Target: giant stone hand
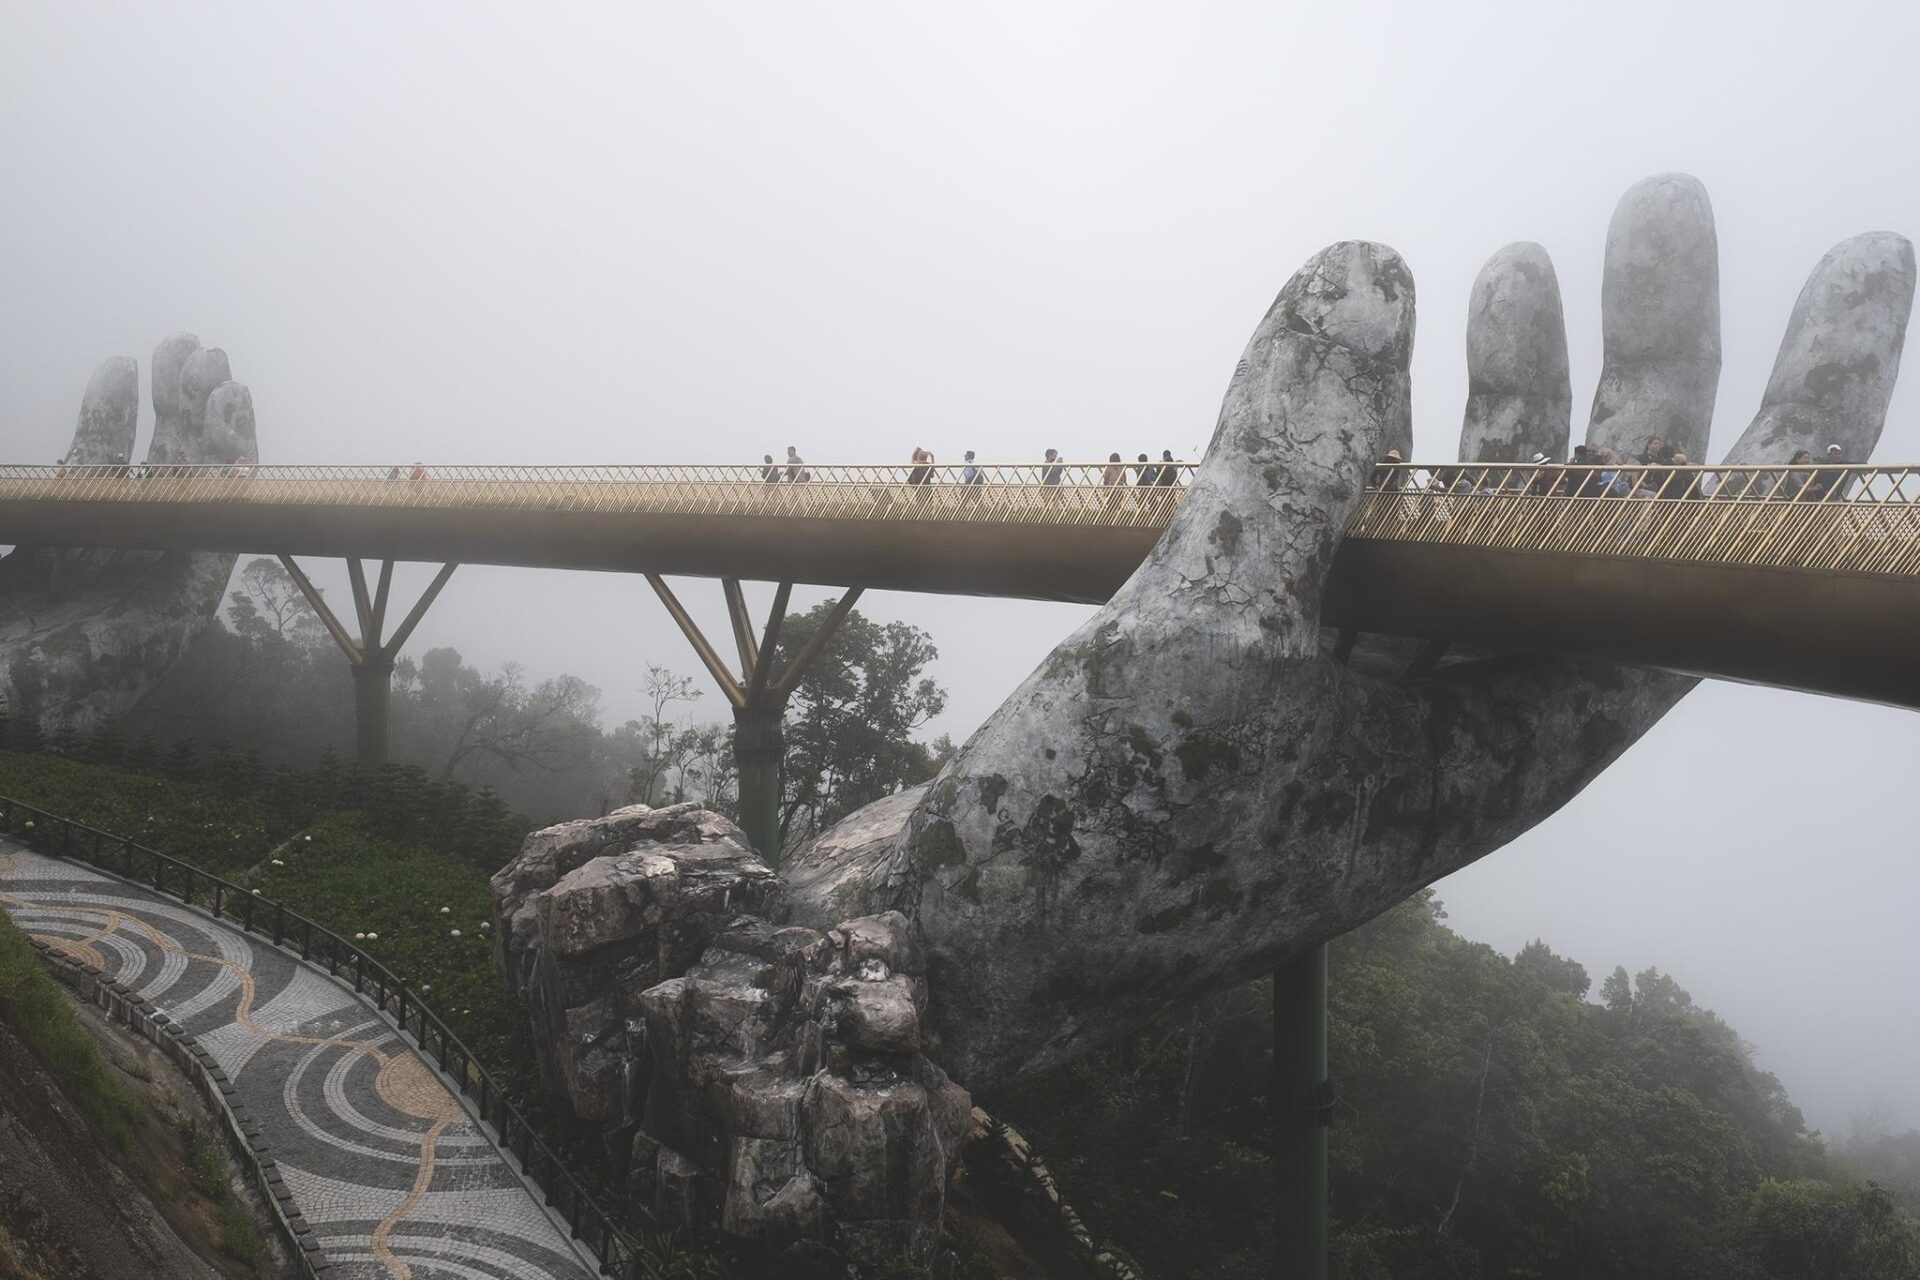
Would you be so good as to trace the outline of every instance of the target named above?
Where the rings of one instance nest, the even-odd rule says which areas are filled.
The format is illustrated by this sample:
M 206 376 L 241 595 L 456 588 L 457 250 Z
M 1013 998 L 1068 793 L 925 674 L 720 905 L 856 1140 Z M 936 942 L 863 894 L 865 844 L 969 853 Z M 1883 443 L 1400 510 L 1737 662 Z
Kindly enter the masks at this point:
M 1688 677 L 1544 655 L 1467 653 L 1435 667 L 1411 643 L 1370 636 L 1338 646 L 1321 628 L 1321 590 L 1377 454 L 1409 445 L 1413 280 L 1400 258 L 1380 245 L 1348 242 L 1320 252 L 1281 290 L 1232 376 L 1208 453 L 1169 530 L 1112 601 L 1051 654 L 928 785 L 869 806 L 820 836 L 772 876 L 725 820 L 637 810 L 539 832 L 493 882 L 503 966 L 532 1004 L 545 1074 L 584 1119 L 631 1124 L 632 1193 L 671 1222 L 715 1222 L 776 1252 L 781 1267 L 822 1242 L 859 1263 L 927 1253 L 965 1126 L 966 1095 L 1069 1060 L 1196 996 L 1264 973 L 1512 839 L 1565 804 L 1693 687 Z M 1591 443 L 1635 451 L 1655 433 L 1697 458 L 1706 442 L 1719 371 L 1716 243 L 1706 194 L 1693 179 L 1665 175 L 1630 190 L 1609 228 L 1603 306 L 1605 365 L 1587 433 Z M 1863 460 L 1878 439 L 1897 370 L 1916 278 L 1910 245 L 1876 233 L 1842 243 L 1816 267 L 1794 308 L 1759 415 L 1730 455 L 1733 462 L 1778 460 L 1834 440 Z M 1545 251 L 1523 243 L 1493 256 L 1471 294 L 1465 463 L 1565 456 L 1572 400 L 1558 286 Z
M 11 714 L 31 716 L 47 728 L 81 731 L 118 718 L 149 692 L 189 643 L 218 612 L 234 557 L 210 553 L 105 552 L 21 546 L 0 561 L 0 697 Z M 155 423 L 146 465 L 257 461 L 252 402 L 247 387 L 231 380 L 225 351 L 203 348 L 192 334 L 174 334 L 154 350 L 151 368 Z M 68 460 L 75 482 L 129 462 L 134 445 L 139 405 L 139 373 L 132 357 L 112 357 L 98 365 L 85 391 Z
M 1497 849 L 1565 804 L 1692 688 L 1691 678 L 1539 655 L 1478 655 L 1408 679 L 1405 645 L 1362 642 L 1343 666 L 1320 630 L 1319 594 L 1373 457 L 1411 439 L 1408 370 L 1414 327 L 1413 281 L 1399 257 L 1380 245 L 1346 242 L 1319 253 L 1281 290 L 1233 375 L 1205 461 L 1165 537 L 1110 603 L 1059 647 L 973 736 L 918 801 L 852 817 L 783 872 L 796 921 L 817 926 L 874 910 L 900 909 L 916 924 L 928 961 L 927 1055 L 975 1091 L 1067 1060 L 1200 993 L 1239 983 L 1359 924 L 1413 891 Z M 1603 302 L 1605 359 L 1587 440 L 1633 454 L 1652 433 L 1703 457 L 1719 374 L 1717 246 L 1707 194 L 1695 179 L 1671 174 L 1643 181 L 1624 196 L 1609 229 Z M 1916 275 L 1910 243 L 1879 232 L 1842 242 L 1817 265 L 1795 305 L 1761 409 L 1727 461 L 1778 461 L 1834 441 L 1859 461 L 1876 445 L 1898 368 Z M 1557 279 L 1543 249 L 1522 243 L 1496 253 L 1473 287 L 1468 345 L 1471 394 L 1460 448 L 1463 462 L 1567 456 L 1570 395 Z

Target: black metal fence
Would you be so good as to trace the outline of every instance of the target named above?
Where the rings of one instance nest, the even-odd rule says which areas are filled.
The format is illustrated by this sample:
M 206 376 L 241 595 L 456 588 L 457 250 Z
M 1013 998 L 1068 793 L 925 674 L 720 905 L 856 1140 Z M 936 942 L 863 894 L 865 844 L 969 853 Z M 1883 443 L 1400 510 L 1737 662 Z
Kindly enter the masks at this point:
M 0 797 L 0 831 L 46 855 L 78 861 L 202 910 L 352 984 L 356 993 L 367 998 L 458 1086 L 503 1151 L 510 1153 L 573 1233 L 599 1259 L 602 1274 L 629 1280 L 653 1280 L 638 1243 L 564 1166 L 498 1084 L 440 1018 L 389 969 L 352 942 L 271 899 L 156 850 L 10 798 Z

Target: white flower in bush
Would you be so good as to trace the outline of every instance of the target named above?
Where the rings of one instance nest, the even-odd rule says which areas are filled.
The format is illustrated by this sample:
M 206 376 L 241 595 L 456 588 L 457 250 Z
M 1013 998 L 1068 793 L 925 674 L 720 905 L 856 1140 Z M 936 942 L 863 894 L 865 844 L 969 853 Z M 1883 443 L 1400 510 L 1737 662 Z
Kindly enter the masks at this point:
M 276 858 L 272 860 L 272 865 L 279 867 L 286 865 L 284 861 Z
M 422 993 L 426 993 L 432 990 L 431 984 L 423 984 L 420 989 Z
M 368 932 L 365 937 L 369 940 L 378 940 L 379 936 L 377 932 Z
M 439 909 L 439 913 L 444 915 L 446 914 L 450 914 L 450 907 L 444 906 Z
M 368 935 L 364 932 L 356 932 L 354 936 L 355 940 L 360 941 L 365 940 Z
M 462 930 L 455 928 L 449 931 L 451 937 L 457 938 L 462 936 Z
M 302 837 L 304 842 L 310 843 L 312 838 L 310 835 Z
M 256 887 L 251 890 L 251 893 L 256 896 L 260 894 L 261 890 Z

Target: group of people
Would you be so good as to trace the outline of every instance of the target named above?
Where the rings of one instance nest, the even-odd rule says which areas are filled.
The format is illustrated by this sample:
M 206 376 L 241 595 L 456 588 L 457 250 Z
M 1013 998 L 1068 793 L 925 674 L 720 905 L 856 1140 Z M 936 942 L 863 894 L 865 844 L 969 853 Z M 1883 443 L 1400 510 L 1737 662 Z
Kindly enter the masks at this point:
M 1120 453 L 1113 452 L 1100 476 L 1103 487 L 1126 486 L 1130 469 L 1135 486 L 1170 486 L 1180 484 L 1181 465 L 1170 450 L 1163 450 L 1160 461 L 1156 463 L 1143 451 L 1133 464 L 1125 463 Z M 772 454 L 764 454 L 760 477 L 765 484 L 804 483 L 812 477 L 796 446 L 788 445 L 784 462 L 777 462 Z M 913 448 L 905 483 L 916 486 L 935 483 L 937 475 L 935 454 L 922 446 Z M 1040 483 L 1051 486 L 1064 484 L 1069 464 L 1061 458 L 1057 449 L 1047 448 L 1040 469 Z M 958 479 L 961 485 L 980 485 L 987 482 L 986 470 L 976 462 L 976 451 L 966 450 Z
M 1436 468 L 1429 474 L 1406 467 L 1399 449 L 1390 449 L 1379 458 L 1369 487 L 1380 490 L 1424 489 L 1457 493 L 1511 490 L 1546 497 L 1624 497 L 1690 499 L 1714 496 L 1810 501 L 1846 498 L 1853 484 L 1842 445 L 1828 444 L 1823 462 L 1816 465 L 1810 450 L 1798 450 L 1786 466 L 1797 470 L 1731 472 L 1720 478 L 1709 472 L 1678 470 L 1695 467 L 1691 457 L 1655 436 L 1649 436 L 1642 451 L 1628 460 L 1612 449 L 1579 445 L 1563 467 L 1542 451 L 1531 458 L 1532 473 L 1497 466 Z

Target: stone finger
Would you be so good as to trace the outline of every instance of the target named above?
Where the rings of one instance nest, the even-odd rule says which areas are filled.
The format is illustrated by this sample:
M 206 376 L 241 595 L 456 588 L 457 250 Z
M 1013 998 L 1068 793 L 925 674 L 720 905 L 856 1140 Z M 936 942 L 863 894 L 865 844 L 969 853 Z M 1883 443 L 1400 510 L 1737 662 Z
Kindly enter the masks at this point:
M 1316 648 L 1320 589 L 1374 459 L 1387 447 L 1407 448 L 1411 435 L 1409 365 L 1414 331 L 1413 277 L 1396 252 L 1375 243 L 1344 242 L 1317 253 L 1286 285 L 1261 321 L 1230 382 L 1206 456 L 1166 535 L 1104 612 L 1113 616 L 1136 616 L 1141 609 L 1215 612 L 1247 644 L 1304 654 Z
M 245 384 L 227 381 L 215 388 L 208 399 L 204 415 L 204 428 L 200 441 L 200 461 L 210 463 L 256 462 L 258 458 L 253 405 L 250 392 Z
M 153 353 L 150 368 L 152 383 L 151 393 L 155 416 L 155 425 L 147 457 L 148 463 L 183 462 L 185 453 L 182 438 L 181 380 L 184 364 L 201 347 L 196 335 L 182 332 L 169 335 L 158 344 Z
M 1563 308 L 1556 272 L 1547 251 L 1537 243 L 1521 242 L 1505 246 L 1489 259 L 1476 278 L 1471 292 L 1467 338 L 1469 390 L 1458 455 L 1461 462 L 1526 464 L 1538 453 L 1557 460 L 1566 457 L 1570 429 L 1571 393 Z
M 139 408 L 139 383 L 137 363 L 132 357 L 109 357 L 96 366 L 85 391 L 67 461 L 74 465 L 100 465 L 124 462 L 131 456 Z
M 1895 233 L 1875 232 L 1853 237 L 1830 250 L 1811 273 L 1795 303 L 1759 412 L 1725 459 L 1732 464 L 1787 462 L 1802 448 L 1822 460 L 1828 444 L 1840 444 L 1845 461 L 1866 462 L 1879 439 L 1898 374 L 1915 287 L 1915 258 L 1911 242 Z
M 1603 292 L 1604 365 L 1594 399 L 1587 444 L 1613 450 L 1627 458 L 1639 455 L 1652 435 L 1695 458 L 1705 456 L 1721 363 L 1717 239 L 1710 202 L 1703 184 L 1686 174 L 1665 174 L 1642 180 L 1623 196 L 1609 225 Z

